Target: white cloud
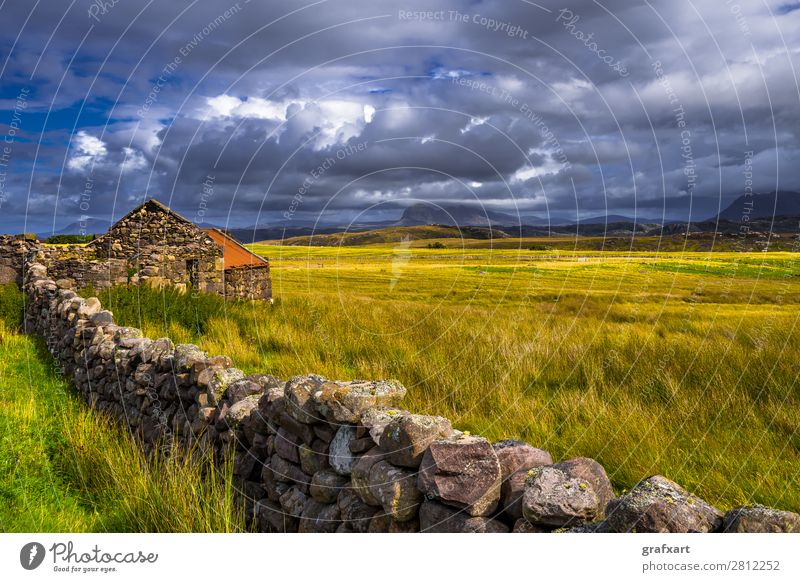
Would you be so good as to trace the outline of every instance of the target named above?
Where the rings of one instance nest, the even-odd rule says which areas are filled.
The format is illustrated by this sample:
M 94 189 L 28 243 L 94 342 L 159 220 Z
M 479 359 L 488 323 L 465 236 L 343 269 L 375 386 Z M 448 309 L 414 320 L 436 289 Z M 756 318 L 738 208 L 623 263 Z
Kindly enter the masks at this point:
M 147 167 L 147 162 L 142 153 L 135 149 L 128 147 L 124 147 L 123 152 L 125 157 L 121 167 L 122 173 L 143 169 Z
M 105 157 L 107 151 L 106 144 L 101 140 L 81 130 L 74 136 L 72 146 L 72 155 L 67 163 L 67 167 L 72 170 L 81 171 L 85 170 L 90 165 Z
M 258 119 L 285 122 L 285 126 L 274 134 L 276 141 L 283 132 L 293 129 L 304 133 L 316 130 L 318 135 L 313 144 L 314 150 L 320 150 L 332 145 L 343 144 L 353 137 L 359 136 L 365 125 L 371 123 L 377 110 L 371 105 L 349 100 L 325 100 L 321 101 L 297 100 L 278 102 L 256 97 L 239 98 L 223 94 L 218 96 L 206 99 L 207 108 L 204 114 L 212 118 Z
M 472 117 L 469 122 L 464 128 L 460 129 L 460 133 L 464 134 L 470 131 L 476 127 L 478 127 L 486 123 L 489 119 L 488 115 L 487 117 Z

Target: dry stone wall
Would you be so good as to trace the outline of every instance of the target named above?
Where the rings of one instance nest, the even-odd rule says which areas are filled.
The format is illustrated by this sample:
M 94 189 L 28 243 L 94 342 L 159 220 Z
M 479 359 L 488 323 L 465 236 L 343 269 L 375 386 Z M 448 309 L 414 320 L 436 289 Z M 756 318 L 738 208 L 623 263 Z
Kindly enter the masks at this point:
M 15 283 L 21 286 L 23 278 L 23 266 L 27 261 L 31 260 L 38 249 L 38 242 L 34 236 L 30 235 L 0 235 L 0 284 L 8 284 Z
M 756 506 L 733 509 L 725 514 L 660 475 L 647 478 L 623 496 L 616 497 L 603 467 L 592 459 L 577 458 L 555 463 L 546 451 L 515 439 L 494 443 L 455 429 L 446 418 L 414 414 L 401 408 L 406 389 L 396 381 L 333 381 L 314 375 L 292 377 L 288 381 L 264 374 L 245 375 L 226 356 L 210 356 L 193 345 L 174 345 L 168 338 L 148 339 L 137 329 L 118 325 L 96 298 L 81 299 L 65 280 L 53 281 L 43 264 L 30 264 L 25 284 L 27 299 L 26 326 L 44 337 L 49 349 L 90 405 L 119 419 L 150 449 L 176 440 L 220 456 L 233 455 L 234 472 L 250 513 L 261 532 L 544 532 L 565 530 L 576 532 L 642 532 L 800 531 L 800 515 Z

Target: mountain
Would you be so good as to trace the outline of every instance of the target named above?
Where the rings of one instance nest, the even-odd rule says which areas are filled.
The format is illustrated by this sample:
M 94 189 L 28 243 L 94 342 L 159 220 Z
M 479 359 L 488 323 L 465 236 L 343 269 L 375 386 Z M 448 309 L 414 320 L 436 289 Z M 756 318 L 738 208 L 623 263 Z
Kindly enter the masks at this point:
M 772 193 L 762 193 L 749 196 L 745 195 L 740 196 L 718 215 L 708 220 L 726 220 L 738 223 L 742 221 L 742 217 L 746 215 L 751 219 L 760 219 L 784 216 L 800 215 L 800 193 L 788 191 L 780 191 Z
M 405 208 L 400 219 L 395 225 L 402 226 L 440 225 L 453 226 L 487 226 L 520 224 L 521 218 L 507 214 L 469 205 L 447 205 L 435 206 L 424 203 L 418 203 Z
M 88 218 L 85 222 L 74 222 L 70 224 L 58 231 L 52 232 L 46 232 L 36 233 L 42 239 L 55 235 L 93 234 L 105 234 L 109 229 L 111 224 L 108 220 L 93 218 Z

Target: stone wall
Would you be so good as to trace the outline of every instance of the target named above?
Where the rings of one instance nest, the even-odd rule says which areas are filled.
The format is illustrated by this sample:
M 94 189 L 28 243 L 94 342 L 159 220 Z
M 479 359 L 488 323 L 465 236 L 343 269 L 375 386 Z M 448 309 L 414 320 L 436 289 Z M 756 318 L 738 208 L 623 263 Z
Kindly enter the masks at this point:
M 269 266 L 265 266 L 232 268 L 224 270 L 224 279 L 225 297 L 234 298 L 268 300 L 272 297 L 271 280 Z
M 15 283 L 21 286 L 23 277 L 23 266 L 27 260 L 29 260 L 38 249 L 38 242 L 34 236 L 26 235 L 0 235 L 0 284 L 6 284 Z
M 446 418 L 413 414 L 400 407 L 406 389 L 396 381 L 331 381 L 316 375 L 297 376 L 286 381 L 267 374 L 244 375 L 226 356 L 210 356 L 193 345 L 174 345 L 168 338 L 147 339 L 136 329 L 119 326 L 96 298 L 82 299 L 63 280 L 58 283 L 49 278 L 44 264 L 30 264 L 25 285 L 27 300 L 26 327 L 44 336 L 49 349 L 89 404 L 126 424 L 147 449 L 175 441 L 223 456 L 232 455 L 237 483 L 261 532 L 546 532 L 566 529 L 575 532 L 630 532 L 800 531 L 800 515 L 755 506 L 734 509 L 725 514 L 660 475 L 648 477 L 623 496 L 616 497 L 603 467 L 592 459 L 578 458 L 555 463 L 546 451 L 514 439 L 494 443 L 455 429 Z
M 39 244 L 36 258 L 47 266 L 49 276 L 56 280 L 64 279 L 70 282 L 73 288 L 82 289 L 90 286 L 97 290 L 127 284 L 130 280 L 127 261 L 119 258 L 98 258 L 93 249 L 86 245 L 53 245 Z

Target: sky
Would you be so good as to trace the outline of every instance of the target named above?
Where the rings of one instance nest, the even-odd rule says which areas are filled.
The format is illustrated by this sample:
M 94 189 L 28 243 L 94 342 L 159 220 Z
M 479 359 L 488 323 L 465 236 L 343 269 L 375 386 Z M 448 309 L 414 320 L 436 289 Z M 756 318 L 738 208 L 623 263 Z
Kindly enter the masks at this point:
M 670 220 L 707 219 L 746 191 L 800 190 L 800 3 L 787 0 L 557 0 L 418 1 L 332 0 L 95 0 L 0 1 L 0 232 L 53 232 L 90 218 L 114 221 L 147 198 L 156 197 L 193 221 L 221 226 L 341 224 L 396 220 L 405 206 L 467 204 L 524 217 L 584 217 L 611 214 Z

